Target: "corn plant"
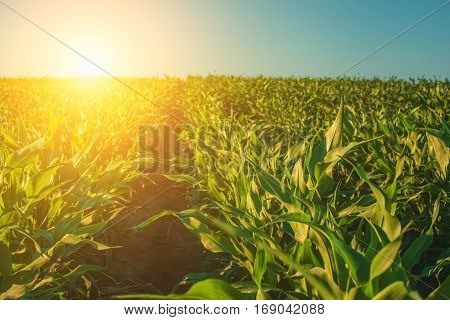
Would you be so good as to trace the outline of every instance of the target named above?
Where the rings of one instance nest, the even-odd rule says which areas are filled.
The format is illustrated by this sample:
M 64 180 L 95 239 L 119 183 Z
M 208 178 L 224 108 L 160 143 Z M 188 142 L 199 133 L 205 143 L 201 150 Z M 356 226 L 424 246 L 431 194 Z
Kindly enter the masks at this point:
M 141 223 L 137 228 L 144 228 L 157 219 L 169 215 L 177 216 L 188 229 L 197 234 L 206 249 L 227 259 L 228 263 L 209 276 L 230 282 L 233 288 L 250 298 L 395 299 L 448 298 L 450 281 L 448 276 L 449 250 L 448 172 L 449 152 L 448 101 L 448 83 L 356 80 L 250 79 L 212 77 L 193 85 L 187 105 L 190 124 L 182 136 L 190 146 L 195 175 L 167 176 L 170 180 L 190 182 L 194 191 L 202 193 L 191 209 L 180 212 L 164 212 Z M 329 116 L 334 113 L 336 117 L 333 123 Z M 200 278 L 192 275 L 185 280 Z

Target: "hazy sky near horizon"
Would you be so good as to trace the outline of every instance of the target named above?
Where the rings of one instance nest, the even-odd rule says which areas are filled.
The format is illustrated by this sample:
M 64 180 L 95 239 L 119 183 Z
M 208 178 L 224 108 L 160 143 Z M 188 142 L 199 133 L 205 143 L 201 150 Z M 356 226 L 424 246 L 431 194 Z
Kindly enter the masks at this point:
M 369 1 L 345 0 L 339 1 L 327 0 L 163 0 L 119 0 L 115 1 L 97 0 L 1 0 L 27 17 L 113 74 L 129 76 L 184 76 L 188 74 L 217 74 L 287 76 L 336 76 L 359 59 L 446 1 L 442 0 L 378 0 Z M 348 75 L 368 77 L 427 77 L 450 78 L 450 4 L 445 8 L 353 69 Z M 102 73 L 56 41 L 0 4 L 0 77 L 29 76 L 58 76 L 97 75 Z

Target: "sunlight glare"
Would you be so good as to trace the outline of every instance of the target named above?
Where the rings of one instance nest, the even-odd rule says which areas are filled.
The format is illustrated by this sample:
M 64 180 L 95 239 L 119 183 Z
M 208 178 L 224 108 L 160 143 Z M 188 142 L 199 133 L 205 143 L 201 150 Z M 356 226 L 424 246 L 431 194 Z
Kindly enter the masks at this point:
M 82 60 L 76 70 L 77 75 L 87 77 L 96 77 L 105 75 L 105 73 L 96 66 L 85 60 Z

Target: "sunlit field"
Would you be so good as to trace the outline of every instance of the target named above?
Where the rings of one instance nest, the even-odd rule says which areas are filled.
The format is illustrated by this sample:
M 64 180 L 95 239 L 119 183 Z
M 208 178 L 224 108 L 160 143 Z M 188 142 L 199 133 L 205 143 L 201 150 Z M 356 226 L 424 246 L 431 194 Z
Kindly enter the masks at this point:
M 184 298 L 189 299 L 447 299 L 450 295 L 450 212 L 449 208 L 450 86 L 449 81 L 425 80 L 386 80 L 282 78 L 200 77 L 153 79 L 122 78 L 123 83 L 107 78 L 40 79 L 0 79 L 0 299 Z M 158 145 L 160 150 L 149 150 L 148 145 Z M 154 132 L 167 132 L 156 137 Z

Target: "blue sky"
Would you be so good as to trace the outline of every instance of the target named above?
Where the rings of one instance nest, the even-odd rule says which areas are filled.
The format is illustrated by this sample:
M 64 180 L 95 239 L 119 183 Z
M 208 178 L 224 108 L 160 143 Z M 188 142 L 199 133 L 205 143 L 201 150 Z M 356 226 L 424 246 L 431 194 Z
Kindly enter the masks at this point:
M 133 76 L 205 74 L 263 75 L 274 76 L 336 76 L 359 59 L 446 1 L 444 0 L 388 0 L 369 1 L 343 0 L 339 1 L 311 0 L 183 0 L 75 1 L 69 0 L 51 1 L 2 0 L 112 73 Z M 348 75 L 366 77 L 381 76 L 450 78 L 450 4 L 445 8 L 353 69 Z M 0 76 L 39 76 L 96 75 L 96 71 L 71 52 L 0 5 L 0 38 L 2 42 L 0 53 Z

